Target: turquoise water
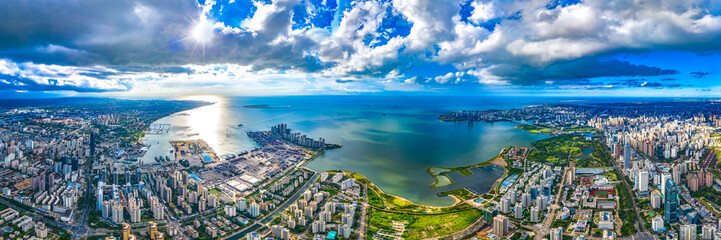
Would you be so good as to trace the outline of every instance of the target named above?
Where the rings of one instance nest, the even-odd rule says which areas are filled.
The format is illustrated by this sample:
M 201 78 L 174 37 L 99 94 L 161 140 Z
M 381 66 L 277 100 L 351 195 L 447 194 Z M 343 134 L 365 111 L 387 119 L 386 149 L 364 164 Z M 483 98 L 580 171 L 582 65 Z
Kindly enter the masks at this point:
M 434 179 L 426 171 L 427 167 L 435 165 L 447 167 L 463 166 L 486 161 L 498 154 L 502 148 L 510 145 L 529 146 L 530 142 L 548 137 L 540 134 L 533 134 L 513 128 L 515 124 L 506 122 L 488 123 L 446 123 L 436 120 L 439 114 L 465 109 L 512 108 L 557 101 L 553 99 L 484 98 L 478 97 L 368 97 L 346 96 L 307 96 L 297 97 L 220 98 L 216 104 L 171 115 L 156 122 L 170 124 L 169 133 L 162 135 L 148 135 L 143 141 L 151 146 L 142 161 L 151 163 L 156 155 L 169 155 L 170 146 L 167 142 L 171 140 L 194 139 L 203 139 L 220 155 L 240 152 L 258 147 L 256 143 L 246 136 L 245 131 L 266 130 L 279 123 L 286 123 L 294 131 L 300 131 L 312 138 L 324 137 L 326 142 L 342 144 L 343 148 L 328 151 L 307 165 L 311 169 L 318 171 L 337 169 L 357 172 L 367 177 L 384 191 L 407 199 L 417 203 L 436 206 L 448 206 L 454 202 L 450 197 L 437 197 L 435 193 L 459 188 L 469 184 L 456 184 L 441 188 L 429 188 Z M 487 167 L 474 170 L 474 178 L 483 177 L 491 184 L 499 176 L 484 172 Z M 266 104 L 272 106 L 291 106 L 288 108 L 247 108 L 243 105 Z

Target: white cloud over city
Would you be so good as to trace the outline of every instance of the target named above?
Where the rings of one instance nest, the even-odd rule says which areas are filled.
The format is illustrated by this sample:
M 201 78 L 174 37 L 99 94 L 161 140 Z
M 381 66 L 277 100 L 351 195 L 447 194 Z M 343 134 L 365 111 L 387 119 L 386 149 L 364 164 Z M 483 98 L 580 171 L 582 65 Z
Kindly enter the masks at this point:
M 182 94 L 189 89 L 225 94 L 251 95 L 266 94 L 330 94 L 407 91 L 526 91 L 530 89 L 612 91 L 619 88 L 684 89 L 691 91 L 714 86 L 715 73 L 706 68 L 694 69 L 678 59 L 669 59 L 661 63 L 644 57 L 648 54 L 664 57 L 668 52 L 698 55 L 702 59 L 719 60 L 721 29 L 721 1 L 567 1 L 558 0 L 498 1 L 403 0 L 383 1 L 287 0 L 275 1 L 193 1 L 14 1 L 5 3 L 0 12 L 0 89 L 19 91 L 64 91 L 76 93 L 135 94 L 154 94 L 162 87 L 165 94 Z M 632 84 L 640 81 L 648 84 Z

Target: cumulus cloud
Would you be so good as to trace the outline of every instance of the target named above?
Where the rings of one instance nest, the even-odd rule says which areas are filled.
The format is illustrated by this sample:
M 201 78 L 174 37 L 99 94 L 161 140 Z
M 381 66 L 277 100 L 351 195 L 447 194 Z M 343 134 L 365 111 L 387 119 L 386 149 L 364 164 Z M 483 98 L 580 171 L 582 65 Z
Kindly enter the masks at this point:
M 721 10 L 714 1 L 693 0 L 679 1 L 643 1 L 589 0 L 585 1 L 519 0 L 504 1 L 490 0 L 359 0 L 342 7 L 334 1 L 275 0 L 243 3 L 223 1 L 167 0 L 152 1 L 114 0 L 56 2 L 58 1 L 8 1 L 0 11 L 0 79 L 4 80 L 2 88 L 44 91 L 48 89 L 79 91 L 129 91 L 142 84 L 171 83 L 177 77 L 207 81 L 208 74 L 201 66 L 219 66 L 244 69 L 240 71 L 212 71 L 215 77 L 237 82 L 243 77 L 262 76 L 270 71 L 281 79 L 295 79 L 294 75 L 315 78 L 306 89 L 332 89 L 343 91 L 353 84 L 426 85 L 490 85 L 545 86 L 548 81 L 567 86 L 589 84 L 588 79 L 616 77 L 653 77 L 679 75 L 679 70 L 646 65 L 613 58 L 616 53 L 638 53 L 670 50 L 696 52 L 713 52 L 721 50 L 717 43 L 721 38 Z M 439 72 L 414 70 L 418 62 L 451 65 L 454 69 Z M 606 82 L 598 85 L 672 87 L 674 83 L 644 83 Z M 692 79 L 707 76 L 708 72 L 690 72 Z M 184 87 L 194 80 L 183 80 Z

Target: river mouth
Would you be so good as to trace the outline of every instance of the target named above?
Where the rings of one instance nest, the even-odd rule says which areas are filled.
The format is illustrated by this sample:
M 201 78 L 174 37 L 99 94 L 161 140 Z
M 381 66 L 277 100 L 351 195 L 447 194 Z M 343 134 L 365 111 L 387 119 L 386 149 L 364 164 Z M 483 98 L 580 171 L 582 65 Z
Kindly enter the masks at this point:
M 508 108 L 530 105 L 526 102 L 480 100 L 476 98 L 456 100 L 434 97 L 367 97 L 345 96 L 308 96 L 304 97 L 221 98 L 215 104 L 175 114 L 159 120 L 153 124 L 171 124 L 166 135 L 147 135 L 145 143 L 151 145 L 144 162 L 152 161 L 154 154 L 170 155 L 168 140 L 204 139 L 221 156 L 253 149 L 259 146 L 245 135 L 245 131 L 264 131 L 279 123 L 285 123 L 294 131 L 299 131 L 311 138 L 324 138 L 329 142 L 341 144 L 343 148 L 330 150 L 307 164 L 307 167 L 316 171 L 337 170 L 356 172 L 367 177 L 385 192 L 423 205 L 434 206 L 449 206 L 455 203 L 453 198 L 436 196 L 440 192 L 463 188 L 458 183 L 434 188 L 428 187 L 435 179 L 425 171 L 431 166 L 455 167 L 471 165 L 487 161 L 509 146 L 530 146 L 531 142 L 549 137 L 512 128 L 517 124 L 506 122 L 487 123 L 443 122 L 436 120 L 439 114 L 464 109 Z M 271 106 L 294 106 L 291 108 L 249 108 L 243 106 L 263 104 Z M 489 187 L 495 181 L 494 177 L 489 177 Z

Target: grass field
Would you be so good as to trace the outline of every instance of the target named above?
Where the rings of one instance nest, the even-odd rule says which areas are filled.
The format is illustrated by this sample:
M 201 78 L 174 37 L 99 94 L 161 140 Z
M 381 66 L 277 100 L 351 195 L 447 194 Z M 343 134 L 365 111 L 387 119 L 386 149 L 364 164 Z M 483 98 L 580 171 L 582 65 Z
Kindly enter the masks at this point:
M 407 239 L 417 239 L 435 237 L 453 233 L 464 229 L 482 216 L 482 212 L 476 209 L 469 209 L 456 212 L 436 214 L 423 214 L 401 213 L 379 210 L 373 210 L 370 217 L 370 224 L 369 233 L 373 233 L 379 229 L 391 229 L 391 225 L 392 221 L 407 221 L 406 230 L 402 236 Z

